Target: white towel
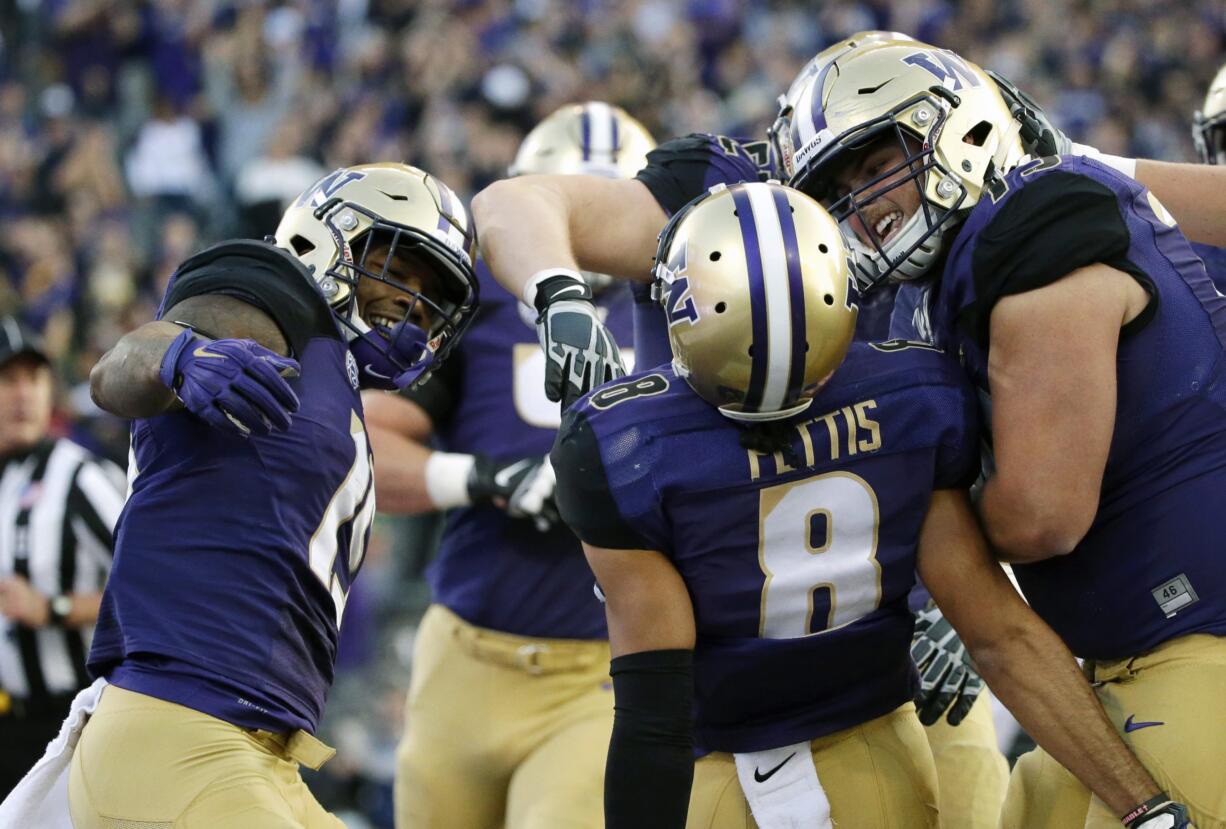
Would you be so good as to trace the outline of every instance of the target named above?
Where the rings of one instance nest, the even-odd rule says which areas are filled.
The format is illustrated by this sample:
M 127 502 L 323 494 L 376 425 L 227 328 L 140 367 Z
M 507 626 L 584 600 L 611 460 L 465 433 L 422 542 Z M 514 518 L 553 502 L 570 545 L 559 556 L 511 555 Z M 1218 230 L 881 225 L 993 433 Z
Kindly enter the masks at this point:
M 23 829 L 28 826 L 43 829 L 73 829 L 69 810 L 68 787 L 69 770 L 73 754 L 88 716 L 95 710 L 104 688 L 107 684 L 106 679 L 98 679 L 89 687 L 78 693 L 71 704 L 70 711 L 58 734 L 49 744 L 44 754 L 0 805 L 0 829 Z
M 828 799 L 818 779 L 808 741 L 784 747 L 754 752 L 734 754 L 739 779 L 754 818 L 760 829 L 833 829 Z

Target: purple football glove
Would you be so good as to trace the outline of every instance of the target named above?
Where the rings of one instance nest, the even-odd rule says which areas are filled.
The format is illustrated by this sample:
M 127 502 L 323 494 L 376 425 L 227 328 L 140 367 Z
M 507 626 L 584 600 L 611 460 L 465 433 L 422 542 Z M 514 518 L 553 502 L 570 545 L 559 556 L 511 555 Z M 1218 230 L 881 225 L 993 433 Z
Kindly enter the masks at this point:
M 361 387 L 388 390 L 402 390 L 412 385 L 432 366 L 435 355 L 434 347 L 428 342 L 426 334 L 420 327 L 405 319 L 390 330 L 379 325 L 351 342 L 350 349 L 359 367 L 359 380 Z
M 299 409 L 299 399 L 280 372 L 287 371 L 297 376 L 300 369 L 297 361 L 280 355 L 249 339 L 222 339 L 211 341 L 200 338 L 190 329 L 182 332 L 172 343 L 163 358 L 160 369 L 160 379 L 172 390 L 188 410 L 215 428 L 245 437 L 290 428 L 291 414 Z

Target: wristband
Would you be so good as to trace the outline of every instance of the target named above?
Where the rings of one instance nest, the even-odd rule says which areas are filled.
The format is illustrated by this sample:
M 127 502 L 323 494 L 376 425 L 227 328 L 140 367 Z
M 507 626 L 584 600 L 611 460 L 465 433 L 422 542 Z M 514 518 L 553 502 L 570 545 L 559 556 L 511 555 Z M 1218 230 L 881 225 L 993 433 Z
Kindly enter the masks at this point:
M 468 478 L 475 462 L 474 456 L 469 454 L 440 452 L 435 450 L 428 458 L 425 469 L 425 484 L 428 497 L 434 506 L 440 510 L 471 505 L 471 498 L 468 491 Z
M 586 284 L 580 272 L 569 268 L 560 267 L 542 269 L 533 274 L 523 288 L 523 299 L 530 308 L 536 308 L 535 301 L 538 287 L 540 283 L 552 277 L 562 275 L 569 276 Z
M 1091 146 L 1073 142 L 1071 146 L 1072 154 L 1091 158 L 1135 180 L 1137 160 L 1103 153 Z
M 1162 792 L 1134 808 L 1121 818 L 1121 822 L 1127 826 L 1131 826 L 1131 824 L 1148 814 L 1167 805 L 1172 800 L 1163 792 Z

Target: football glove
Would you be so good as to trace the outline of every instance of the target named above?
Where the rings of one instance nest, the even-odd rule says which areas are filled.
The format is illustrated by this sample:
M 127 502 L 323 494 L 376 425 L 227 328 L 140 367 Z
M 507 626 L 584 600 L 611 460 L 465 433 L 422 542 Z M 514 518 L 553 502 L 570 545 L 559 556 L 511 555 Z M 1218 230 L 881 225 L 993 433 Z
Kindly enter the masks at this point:
M 1170 799 L 1167 794 L 1163 793 L 1138 806 L 1121 819 L 1127 829 L 1196 829 L 1188 815 L 1187 807 Z
M 473 504 L 488 503 L 500 508 L 512 517 L 530 519 L 539 531 L 546 532 L 559 522 L 559 517 L 554 497 L 556 481 L 548 456 L 504 461 L 496 461 L 484 456 L 476 455 L 469 475 L 467 489 Z
M 912 657 L 920 674 L 920 687 L 915 700 L 920 720 L 925 725 L 932 725 L 947 711 L 946 719 L 951 726 L 956 726 L 964 719 L 985 686 L 983 680 L 971 665 L 966 649 L 954 629 L 931 601 L 917 616 L 911 651 Z
M 625 375 L 625 369 L 616 343 L 597 315 L 590 287 L 577 275 L 562 272 L 546 276 L 536 284 L 534 304 L 538 313 L 536 324 L 540 344 L 546 355 L 545 392 L 550 401 L 561 402 L 563 410 L 595 387 Z
M 997 73 L 987 69 L 987 73 L 995 82 L 1014 119 L 1021 125 L 1020 137 L 1026 152 L 1030 155 L 1037 157 L 1073 154 L 1073 142 L 1050 121 L 1043 109 L 1037 102 L 1014 84 Z
M 161 381 L 174 392 L 185 408 L 215 428 L 244 437 L 267 434 L 273 430 L 285 430 L 291 426 L 291 415 L 299 409 L 299 400 L 282 373 L 297 377 L 300 369 L 297 361 L 280 355 L 248 339 L 204 340 L 188 328 L 177 336 L 163 356 L 159 374 Z

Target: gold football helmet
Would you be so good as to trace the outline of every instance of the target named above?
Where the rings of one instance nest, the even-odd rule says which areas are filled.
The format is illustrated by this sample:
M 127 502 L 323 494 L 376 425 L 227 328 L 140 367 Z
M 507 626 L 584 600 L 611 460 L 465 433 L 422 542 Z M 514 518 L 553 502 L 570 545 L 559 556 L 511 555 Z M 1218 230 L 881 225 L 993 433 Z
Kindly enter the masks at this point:
M 745 421 L 779 420 L 804 411 L 821 385 L 842 362 L 853 336 L 858 310 L 854 304 L 848 255 L 838 225 L 818 203 L 796 190 L 771 182 L 719 186 L 678 213 L 662 233 L 656 267 L 657 293 L 665 310 L 676 370 L 700 396 L 730 418 Z
M 942 251 L 944 238 L 975 207 L 986 187 L 1026 157 L 1019 136 L 1020 124 L 1012 117 L 994 82 L 978 67 L 954 53 L 917 42 L 885 42 L 851 50 L 835 58 L 803 84 L 790 119 L 784 155 L 792 160 L 789 183 L 820 200 L 849 231 L 849 242 L 858 255 L 855 261 L 858 282 L 865 290 L 890 277 L 901 280 L 919 277 L 935 263 Z M 902 160 L 847 193 L 836 192 L 836 176 L 856 163 L 868 151 L 886 142 L 897 142 Z M 917 187 L 919 208 L 911 215 L 870 223 L 861 210 L 900 187 Z M 867 239 L 850 232 L 857 224 Z
M 915 39 L 904 33 L 880 30 L 868 30 L 856 33 L 844 40 L 835 43 L 815 55 L 800 71 L 789 86 L 787 92 L 778 98 L 779 111 L 773 125 L 768 131 L 768 136 L 783 175 L 789 178 L 793 172 L 793 160 L 791 156 L 791 143 L 787 138 L 790 128 L 791 117 L 797 103 L 810 81 L 837 57 L 843 57 L 852 50 L 886 42 L 917 43 Z
M 1226 64 L 1217 73 L 1211 83 L 1202 108 L 1193 115 L 1193 140 L 1202 163 L 1217 164 L 1226 164 Z
M 563 106 L 541 121 L 524 139 L 508 172 L 510 176 L 533 174 L 580 174 L 599 175 L 612 178 L 631 178 L 646 165 L 646 156 L 657 144 L 646 128 L 620 107 L 596 101 Z
M 375 341 L 370 323 L 359 315 L 356 302 L 360 278 L 383 281 L 413 297 L 404 319 L 411 319 L 414 304 L 422 302 L 432 323 L 424 338 L 429 341 L 435 363 L 443 358 L 470 320 L 477 304 L 478 288 L 473 266 L 476 243 L 469 217 L 459 197 L 443 183 L 418 168 L 398 163 L 377 163 L 337 169 L 304 191 L 284 214 L 274 236 L 275 244 L 293 253 L 310 270 L 321 291 L 351 340 L 362 338 Z M 428 295 L 428 290 L 409 290 L 388 276 L 389 266 L 397 256 L 409 254 L 428 264 L 438 281 L 437 295 Z M 366 266 L 368 256 L 375 249 L 387 249 L 383 265 L 374 271 Z

